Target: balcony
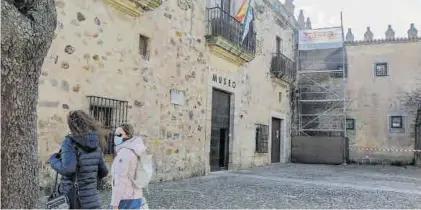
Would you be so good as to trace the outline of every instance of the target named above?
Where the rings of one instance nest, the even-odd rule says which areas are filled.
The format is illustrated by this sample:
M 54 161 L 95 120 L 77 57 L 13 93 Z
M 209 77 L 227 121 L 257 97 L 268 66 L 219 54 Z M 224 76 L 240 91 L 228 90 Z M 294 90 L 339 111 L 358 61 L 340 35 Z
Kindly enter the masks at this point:
M 131 16 L 136 17 L 140 16 L 142 14 L 147 11 L 150 11 L 158 7 L 162 4 L 162 0 L 105 0 L 105 2 L 109 4 L 118 10 L 123 12 Z
M 271 68 L 270 70 L 272 75 L 285 81 L 286 82 L 291 83 L 295 82 L 296 78 L 296 74 L 297 72 L 295 63 L 290 59 L 280 53 L 274 53 L 272 57 L 271 64 Z
M 239 65 L 251 61 L 255 57 L 256 45 L 256 34 L 251 26 L 249 32 L 242 42 L 243 24 L 235 19 L 235 18 L 221 8 L 219 7 L 214 7 L 212 8 L 207 8 L 208 31 L 206 37 L 208 45 L 211 51 L 219 56 Z

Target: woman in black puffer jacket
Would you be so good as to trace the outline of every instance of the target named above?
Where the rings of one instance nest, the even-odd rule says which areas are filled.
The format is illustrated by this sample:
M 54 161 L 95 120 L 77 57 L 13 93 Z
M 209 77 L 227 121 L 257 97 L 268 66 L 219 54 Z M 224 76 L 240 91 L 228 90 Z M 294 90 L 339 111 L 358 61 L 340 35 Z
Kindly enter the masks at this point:
M 91 209 L 100 208 L 100 204 L 98 196 L 97 185 L 97 180 L 106 177 L 108 171 L 100 145 L 99 127 L 96 122 L 91 116 L 80 110 L 70 112 L 68 116 L 68 124 L 71 134 L 65 137 L 61 145 L 61 153 L 55 153 L 51 156 L 50 161 L 52 168 L 62 176 L 59 188 L 59 194 L 72 194 L 73 184 L 75 179 L 76 169 L 78 174 L 77 180 L 78 180 L 79 189 L 77 199 L 77 206 L 72 206 L 71 208 Z

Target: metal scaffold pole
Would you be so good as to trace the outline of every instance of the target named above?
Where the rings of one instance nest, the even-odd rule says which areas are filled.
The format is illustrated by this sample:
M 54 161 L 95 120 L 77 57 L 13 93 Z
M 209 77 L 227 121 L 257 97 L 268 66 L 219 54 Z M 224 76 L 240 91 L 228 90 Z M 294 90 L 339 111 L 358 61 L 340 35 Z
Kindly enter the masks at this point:
M 298 136 L 321 136 L 342 137 L 346 138 L 346 70 L 347 66 L 346 62 L 345 41 L 343 33 L 342 12 L 341 13 L 341 23 L 340 27 L 336 27 L 313 29 L 305 29 L 300 31 L 300 36 L 305 38 L 298 40 L 305 44 L 299 45 L 297 89 L 299 96 L 297 97 L 298 101 Z
M 343 127 L 344 131 L 344 156 L 348 153 L 348 149 L 347 142 L 348 142 L 347 135 L 346 121 L 347 117 L 347 103 L 346 98 L 347 100 L 346 93 L 346 85 L 347 69 L 348 67 L 346 61 L 346 55 L 345 38 L 343 24 L 343 13 L 342 10 L 340 14 L 341 20 L 342 38 L 343 48 L 342 52 L 343 70 L 343 77 L 344 93 L 343 91 L 344 98 L 344 102 L 343 111 L 345 116 L 344 123 Z M 342 164 L 346 164 L 347 158 L 347 157 L 344 157 L 344 163 Z

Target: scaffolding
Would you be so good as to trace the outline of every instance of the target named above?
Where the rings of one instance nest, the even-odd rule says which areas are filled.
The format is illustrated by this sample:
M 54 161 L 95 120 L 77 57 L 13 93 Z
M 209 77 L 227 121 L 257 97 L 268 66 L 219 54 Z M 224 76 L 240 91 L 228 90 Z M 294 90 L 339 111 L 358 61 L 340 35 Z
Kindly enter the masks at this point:
M 346 83 L 347 71 L 346 52 L 344 44 L 343 30 L 342 26 L 330 28 L 312 29 L 313 33 L 319 33 L 318 30 L 325 31 L 332 29 L 341 30 L 342 39 L 340 43 L 336 43 L 335 47 L 325 47 L 319 48 L 315 47 L 310 49 L 299 50 L 298 60 L 297 93 L 297 113 L 298 121 L 297 136 L 304 136 L 346 137 Z

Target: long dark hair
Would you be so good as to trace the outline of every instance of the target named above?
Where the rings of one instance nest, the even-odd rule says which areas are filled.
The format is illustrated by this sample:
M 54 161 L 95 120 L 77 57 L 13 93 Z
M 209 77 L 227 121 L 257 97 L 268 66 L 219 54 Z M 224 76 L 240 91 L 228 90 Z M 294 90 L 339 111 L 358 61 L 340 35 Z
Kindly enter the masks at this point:
M 100 123 L 95 120 L 92 116 L 81 110 L 77 110 L 73 111 L 70 111 L 67 118 L 67 121 L 69 129 L 70 129 L 71 135 L 75 136 L 79 136 L 83 134 L 85 134 L 89 132 L 97 132 L 99 136 L 100 142 L 100 146 L 103 151 L 107 148 L 104 147 L 106 146 L 105 139 L 105 132 Z

